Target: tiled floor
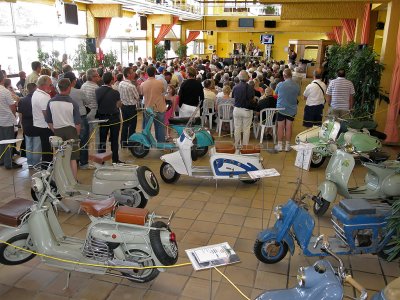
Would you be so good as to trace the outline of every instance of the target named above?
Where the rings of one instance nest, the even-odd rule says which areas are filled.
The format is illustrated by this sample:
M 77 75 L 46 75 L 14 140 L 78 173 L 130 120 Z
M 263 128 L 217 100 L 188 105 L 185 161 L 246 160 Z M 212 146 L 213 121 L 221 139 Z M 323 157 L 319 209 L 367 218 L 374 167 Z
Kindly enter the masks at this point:
M 265 179 L 253 185 L 248 185 L 235 181 L 218 181 L 218 188 L 214 181 L 190 178 L 182 176 L 177 183 L 170 185 L 163 183 L 159 175 L 160 159 L 161 151 L 153 151 L 144 159 L 134 160 L 128 150 L 121 150 L 121 160 L 149 166 L 156 174 L 160 184 L 160 194 L 149 201 L 147 208 L 161 214 L 169 214 L 172 210 L 177 213 L 172 222 L 172 228 L 177 236 L 180 255 L 178 263 L 188 262 L 184 249 L 222 242 L 229 242 L 241 259 L 240 263 L 220 268 L 223 273 L 231 279 L 246 296 L 253 299 L 264 290 L 295 286 L 298 267 L 312 264 L 317 259 L 305 258 L 298 249 L 293 257 L 289 255 L 282 261 L 276 264 L 268 265 L 259 262 L 252 252 L 256 235 L 262 229 L 273 224 L 275 219 L 271 214 L 272 207 L 284 203 L 294 191 L 296 178 L 301 174 L 294 164 L 295 152 L 271 153 L 263 150 L 264 164 L 265 168 L 275 168 L 281 173 L 280 177 Z M 131 299 L 161 299 L 165 300 L 204 299 L 233 300 L 243 298 L 232 286 L 215 271 L 212 272 L 212 290 L 210 282 L 210 271 L 194 271 L 191 266 L 187 266 L 168 270 L 149 283 L 141 284 L 118 278 L 105 276 L 94 276 L 73 271 L 69 288 L 63 291 L 66 280 L 66 271 L 43 265 L 37 257 L 26 264 L 15 266 L 0 266 L 0 296 L 2 300 L 11 299 L 87 299 L 91 300 L 102 299 L 114 300 Z M 400 276 L 399 262 L 385 262 L 372 255 L 343 257 L 347 268 L 360 283 L 367 287 L 370 295 L 379 290 L 395 278 Z M 6 203 L 15 197 L 14 192 L 20 197 L 30 197 L 30 177 L 33 172 L 28 170 L 25 163 L 23 170 L 10 171 L 0 168 L 0 203 Z M 66 234 L 84 238 L 85 228 L 89 221 L 86 215 L 73 215 L 60 212 L 59 218 Z M 320 169 L 303 172 L 302 193 L 315 193 L 317 186 L 324 178 L 325 163 Z M 322 233 L 332 234 L 328 215 L 316 220 L 315 234 Z M 350 185 L 362 184 L 366 169 L 357 164 L 350 181 Z M 93 171 L 79 170 L 79 179 L 84 183 L 89 183 Z M 387 148 L 393 158 L 400 148 Z M 296 133 L 303 129 L 297 120 L 295 128 Z M 346 293 L 353 295 L 353 290 L 346 286 Z M 206 165 L 208 160 L 202 159 L 197 163 Z M 273 147 L 265 142 L 264 147 Z

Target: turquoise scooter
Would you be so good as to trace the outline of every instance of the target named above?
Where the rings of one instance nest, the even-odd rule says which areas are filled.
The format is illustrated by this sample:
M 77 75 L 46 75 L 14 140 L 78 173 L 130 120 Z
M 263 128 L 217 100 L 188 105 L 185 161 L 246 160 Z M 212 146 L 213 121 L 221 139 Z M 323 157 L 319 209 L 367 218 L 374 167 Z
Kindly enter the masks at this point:
M 149 152 L 150 148 L 165 150 L 175 150 L 177 145 L 173 142 L 158 143 L 151 133 L 151 128 L 154 122 L 155 115 L 153 110 L 151 108 L 147 108 L 144 112 L 147 116 L 147 122 L 141 133 L 134 133 L 129 138 L 129 148 L 133 156 L 140 158 L 145 157 Z M 203 157 L 208 151 L 208 147 L 214 145 L 214 140 L 209 130 L 205 129 L 199 125 L 200 123 L 200 118 L 194 122 L 193 129 L 196 137 L 195 141 L 196 147 L 195 149 L 197 157 Z M 181 135 L 189 119 L 190 118 L 171 118 L 169 127 L 177 132 L 177 136 Z

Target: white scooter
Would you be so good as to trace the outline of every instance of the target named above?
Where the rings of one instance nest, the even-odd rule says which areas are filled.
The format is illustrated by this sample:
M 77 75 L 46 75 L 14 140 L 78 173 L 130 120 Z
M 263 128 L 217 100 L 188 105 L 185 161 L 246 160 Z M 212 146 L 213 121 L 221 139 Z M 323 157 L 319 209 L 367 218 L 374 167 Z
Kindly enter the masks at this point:
M 68 197 L 78 201 L 90 198 L 96 198 L 100 200 L 112 195 L 118 203 L 129 206 L 142 208 L 145 207 L 150 197 L 158 195 L 159 191 L 159 186 L 155 175 L 147 166 L 142 166 L 123 164 L 114 164 L 110 166 L 102 166 L 98 164 L 97 168 L 94 172 L 91 185 L 83 185 L 78 183 L 74 177 L 70 165 L 70 159 L 74 140 L 63 141 L 60 137 L 52 136 L 50 139 L 51 145 L 57 149 L 53 162 L 49 166 L 47 170 L 51 176 L 51 184 L 55 194 L 59 194 L 62 197 Z M 39 199 L 41 195 L 32 190 L 32 196 L 35 200 Z M 33 174 L 34 181 L 37 174 Z
M 337 193 L 345 198 L 366 199 L 377 199 L 394 200 L 400 198 L 400 159 L 383 161 L 388 157 L 377 157 L 374 162 L 371 155 L 369 158 L 362 156 L 370 161 L 361 164 L 368 169 L 365 179 L 365 185 L 348 189 L 348 182 L 355 164 L 354 155 L 354 147 L 348 145 L 342 149 L 337 149 L 331 158 L 325 172 L 326 179 L 318 187 L 319 194 L 313 197 L 314 203 L 313 209 L 315 214 L 319 216 L 323 215 L 329 207 L 330 203 L 336 199 Z
M 162 266 L 175 264 L 178 257 L 178 250 L 174 233 L 170 230 L 169 225 L 174 213 L 168 217 L 158 216 L 153 213 L 149 214 L 148 210 L 123 206 L 116 207 L 116 201 L 112 198 L 103 201 L 87 200 L 80 203 L 81 209 L 87 213 L 91 221 L 88 226 L 85 240 L 65 235 L 56 216 L 54 208 L 59 200 L 52 192 L 50 173 L 43 169 L 41 179 L 32 182 L 34 190 L 43 195 L 38 202 L 22 199 L 15 199 L 0 208 L 0 263 L 7 265 L 17 265 L 29 261 L 38 253 L 42 254 L 41 261 L 47 265 L 64 269 L 68 271 L 75 271 L 96 274 L 105 274 L 124 278 L 138 282 L 146 282 L 154 279 L 163 270 Z M 167 223 L 155 220 L 160 218 L 167 219 Z M 155 268 L 139 269 L 153 266 L 161 266 Z M 35 253 L 24 251 L 24 249 L 36 252 Z M 123 268 L 112 268 L 116 266 Z
M 247 172 L 259 170 L 263 169 L 262 162 L 262 158 L 260 155 L 260 148 L 251 146 L 243 147 L 240 151 L 235 149 L 234 144 L 216 144 L 210 151 L 210 166 L 193 166 L 192 158 L 195 153 L 191 152 L 195 135 L 195 133 L 192 128 L 186 126 L 179 138 L 175 140 L 178 151 L 161 156 L 162 164 L 160 168 L 160 174 L 165 183 L 173 183 L 177 181 L 181 174 L 199 178 L 216 179 L 234 179 L 239 180 L 245 183 L 253 183 L 257 181 L 249 176 Z

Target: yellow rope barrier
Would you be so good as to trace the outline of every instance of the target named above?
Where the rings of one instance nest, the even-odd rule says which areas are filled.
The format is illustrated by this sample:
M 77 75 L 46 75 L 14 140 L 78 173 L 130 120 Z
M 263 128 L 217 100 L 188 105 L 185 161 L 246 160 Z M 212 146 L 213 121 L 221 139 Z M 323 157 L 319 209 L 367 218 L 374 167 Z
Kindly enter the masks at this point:
M 241 295 L 244 298 L 248 300 L 250 300 L 250 298 L 245 295 L 229 278 L 218 269 L 215 266 L 214 268 L 215 270 L 231 284 Z

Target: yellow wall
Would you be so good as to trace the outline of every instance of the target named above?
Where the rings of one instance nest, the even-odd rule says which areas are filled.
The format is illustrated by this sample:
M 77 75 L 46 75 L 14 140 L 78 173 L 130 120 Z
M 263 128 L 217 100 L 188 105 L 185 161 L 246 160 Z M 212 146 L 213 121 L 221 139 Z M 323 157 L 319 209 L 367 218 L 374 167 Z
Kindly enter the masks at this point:
M 233 43 L 243 43 L 247 44 L 250 39 L 264 52 L 264 45 L 260 44 L 260 37 L 261 33 L 225 32 L 218 32 L 218 33 L 214 31 L 213 40 L 214 41 L 210 42 L 207 36 L 206 41 L 206 48 L 209 44 L 213 44 L 217 46 L 216 50 L 219 57 L 228 57 L 229 53 L 233 53 Z M 275 42 L 272 48 L 272 57 L 277 60 L 287 60 L 288 57 L 286 52 L 284 47 L 288 47 L 289 40 L 296 39 L 309 40 L 313 40 L 328 39 L 324 33 L 297 33 L 265 32 L 269 34 L 274 34 Z
M 379 55 L 380 55 L 382 47 L 383 37 L 383 30 L 376 30 L 375 33 L 375 37 L 373 47 L 374 51 Z M 386 15 L 387 15 L 386 11 L 379 11 L 378 16 L 378 22 L 381 22 L 385 23 L 386 19 Z

